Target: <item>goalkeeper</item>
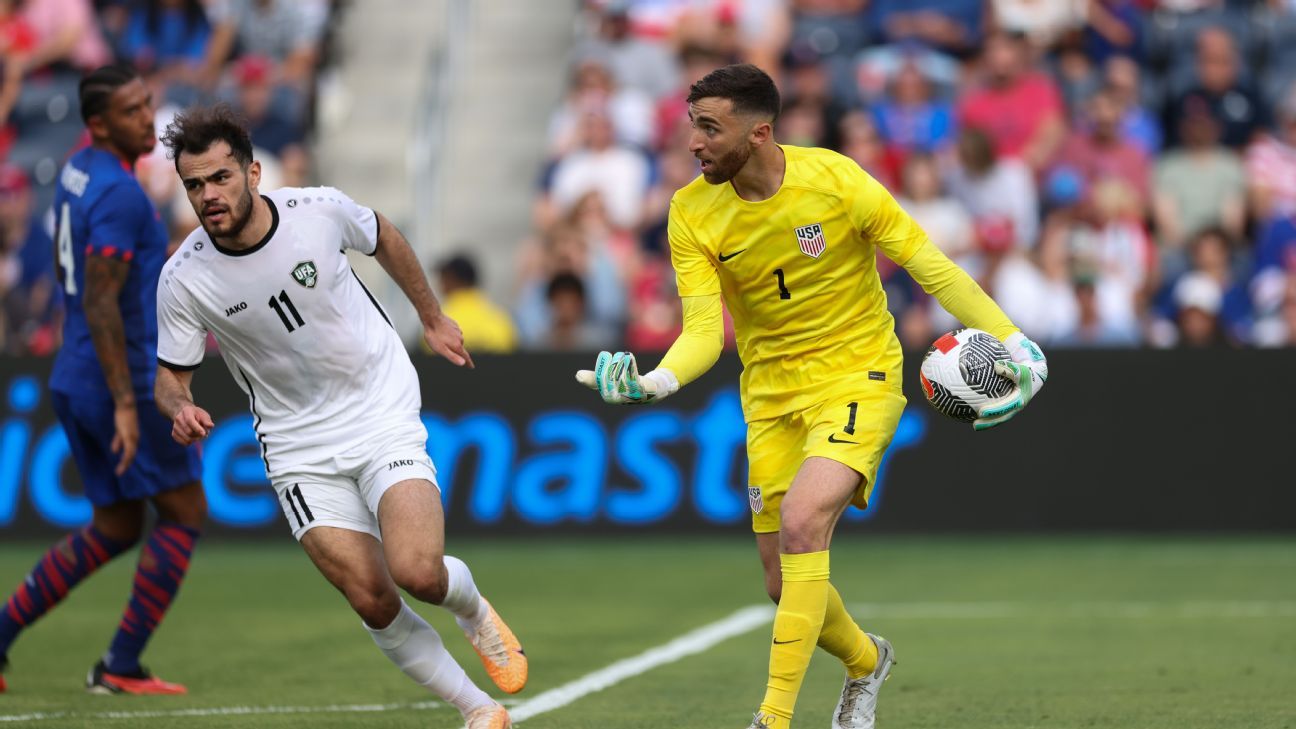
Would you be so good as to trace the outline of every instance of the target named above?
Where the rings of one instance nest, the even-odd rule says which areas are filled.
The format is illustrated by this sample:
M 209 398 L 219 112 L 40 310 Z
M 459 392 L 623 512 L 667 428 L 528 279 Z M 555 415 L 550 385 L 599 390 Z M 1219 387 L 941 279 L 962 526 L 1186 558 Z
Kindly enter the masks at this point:
M 796 699 L 815 644 L 843 661 L 847 676 L 832 724 L 835 729 L 874 727 L 877 691 L 896 660 L 890 643 L 857 627 L 829 579 L 829 544 L 836 523 L 849 504 L 866 507 L 880 460 L 892 438 L 906 401 L 901 392 L 901 351 L 875 265 L 875 247 L 909 271 L 916 281 L 964 324 L 987 331 L 1004 341 L 1013 359 L 996 363 L 996 371 L 1016 385 L 1009 394 L 981 408 L 975 429 L 1001 425 L 1025 407 L 1048 378 L 1045 358 L 971 278 L 940 252 L 883 187 L 849 159 L 828 150 L 777 145 L 771 131 L 781 103 L 771 78 L 752 64 L 719 68 L 692 85 L 688 99 L 692 128 L 688 147 L 701 164 L 702 176 L 673 195 L 668 233 L 684 314 L 684 330 L 655 370 L 639 376 L 632 353 L 600 353 L 594 370 L 582 370 L 576 377 L 611 403 L 644 403 L 662 399 L 703 374 L 718 359 L 723 343 L 722 299 L 733 317 L 743 370 L 739 390 L 748 427 L 749 499 L 769 596 L 779 604 L 774 623 L 766 692 L 749 729 L 783 729 L 790 725 Z

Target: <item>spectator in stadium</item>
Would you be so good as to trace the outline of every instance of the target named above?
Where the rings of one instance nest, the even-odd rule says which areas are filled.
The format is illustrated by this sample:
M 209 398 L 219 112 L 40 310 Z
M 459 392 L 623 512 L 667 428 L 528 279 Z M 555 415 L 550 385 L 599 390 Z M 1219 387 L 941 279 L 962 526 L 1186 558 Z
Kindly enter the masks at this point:
M 1114 326 L 1105 319 L 1102 313 L 1097 292 L 1096 275 L 1088 270 L 1076 274 L 1074 282 L 1074 292 L 1077 309 L 1077 318 L 1074 328 L 1054 340 L 1060 346 L 1080 348 L 1087 347 L 1117 348 L 1134 347 L 1140 343 L 1135 331 L 1127 327 Z
M 1086 52 L 1095 63 L 1101 65 L 1116 57 L 1139 57 L 1142 53 L 1144 26 L 1143 8 L 1151 4 L 1140 0 L 1087 0 L 1086 14 L 1085 41 Z
M 975 277 L 982 266 L 978 261 L 973 220 L 964 206 L 943 190 L 939 167 L 934 157 L 930 153 L 918 152 L 908 156 L 903 169 L 903 194 L 898 197 L 898 201 L 943 252 L 962 268 Z
M 1292 87 L 1276 110 L 1275 131 L 1264 135 L 1247 149 L 1245 159 L 1248 196 L 1252 217 L 1256 220 L 1267 220 L 1276 215 L 1296 210 L 1296 87 Z
M 1160 120 L 1153 115 L 1144 102 L 1143 91 L 1142 70 L 1136 62 L 1127 56 L 1112 56 L 1107 60 L 1104 71 L 1104 88 L 1121 107 L 1122 113 L 1120 125 L 1122 137 L 1139 148 L 1150 158 L 1161 149 L 1164 139 Z
M 606 108 L 597 106 L 584 110 L 579 123 L 579 144 L 575 150 L 559 159 L 553 167 L 548 190 L 537 205 L 537 219 L 541 227 L 547 227 L 566 215 L 587 192 L 600 192 L 614 226 L 631 231 L 639 225 L 643 199 L 648 187 L 650 168 L 642 152 L 616 142 L 612 121 Z
M 544 349 L 554 351 L 586 352 L 595 350 L 611 341 L 609 333 L 598 328 L 588 315 L 585 286 L 581 278 L 573 273 L 563 272 L 554 275 L 546 285 L 545 296 L 549 312 L 549 325 L 542 338 L 537 344 Z
M 256 147 L 269 153 L 283 164 L 289 164 L 288 158 L 306 157 L 305 145 L 305 131 L 299 118 L 287 112 L 283 106 L 274 104 L 273 68 L 271 62 L 266 57 L 249 55 L 239 59 L 232 67 L 232 77 L 237 86 L 237 101 L 235 107 L 247 121 L 250 133 Z
M 874 0 L 871 9 L 873 21 L 885 42 L 892 43 L 916 42 L 955 55 L 971 54 L 981 40 L 986 22 L 986 10 L 982 0 Z
M 9 116 L 18 100 L 28 56 L 35 47 L 36 39 L 34 31 L 19 11 L 21 6 L 19 0 L 0 0 L 0 64 L 4 64 L 0 71 L 0 159 L 5 157 L 15 132 L 8 124 Z
M 870 25 L 867 14 L 868 0 L 793 0 L 787 4 L 791 7 L 791 26 L 784 56 L 789 69 L 806 69 L 813 65 L 822 73 L 834 95 L 851 105 L 856 101 L 851 97 L 855 85 L 852 75 L 855 56 L 868 46 Z M 770 66 L 771 70 L 781 70 L 774 66 Z
M 1195 99 L 1184 105 L 1177 123 L 1177 132 L 1184 145 L 1165 154 L 1157 162 L 1154 174 L 1154 217 L 1163 260 L 1169 274 L 1184 270 L 1181 261 L 1186 242 L 1206 227 L 1219 226 L 1233 239 L 1243 235 L 1246 216 L 1244 167 L 1238 153 L 1219 144 L 1221 125 L 1203 99 Z
M 517 345 L 517 332 L 508 313 L 489 299 L 479 287 L 477 267 L 467 253 L 459 252 L 445 259 L 436 266 L 437 279 L 441 290 L 441 304 L 443 312 L 458 323 L 464 334 L 464 347 L 478 353 L 508 353 L 514 351 Z
M 953 143 L 955 130 L 953 105 L 935 97 L 930 83 L 919 67 L 916 58 L 908 58 L 888 84 L 888 94 L 872 107 L 878 129 L 888 146 L 904 154 L 916 151 L 929 152 L 941 150 Z
M 790 97 L 785 100 L 777 124 L 778 136 L 783 143 L 798 146 L 823 146 L 826 140 L 825 109 L 813 100 Z
M 213 88 L 220 79 L 223 68 L 236 51 L 238 57 L 252 55 L 265 57 L 273 63 L 275 84 L 283 99 L 282 103 L 291 108 L 302 103 L 299 97 L 313 79 L 313 72 L 318 58 L 322 28 L 300 3 L 286 0 L 221 0 L 211 6 L 210 13 L 214 27 L 204 72 L 204 80 L 206 88 Z
M 1257 346 L 1269 348 L 1276 347 L 1296 347 L 1296 273 L 1284 277 L 1280 282 L 1281 298 L 1276 310 L 1260 319 L 1254 327 L 1253 341 Z
M 639 89 L 619 87 L 610 69 L 603 60 L 595 56 L 587 56 L 577 60 L 574 65 L 568 93 L 551 117 L 549 125 L 550 152 L 560 156 L 574 150 L 580 142 L 579 124 L 585 109 L 603 107 L 611 118 L 617 142 L 645 149 L 652 143 L 653 127 L 653 98 Z
M 1134 334 L 1145 314 L 1157 271 L 1156 251 L 1143 226 L 1144 214 L 1137 193 L 1125 182 L 1117 178 L 1107 178 L 1097 183 L 1087 201 L 1080 206 L 1086 219 L 1072 229 L 1069 245 L 1077 270 L 1088 270 L 1093 272 L 1096 301 L 1106 328 Z
M 5 262 L 0 268 L 0 294 L 3 298 L 4 317 L 7 331 L 0 332 L 5 344 L 0 349 L 14 355 L 25 354 L 50 355 L 57 346 L 59 338 L 59 313 L 61 302 L 54 289 L 54 247 L 42 213 L 33 213 L 30 185 L 24 172 L 13 164 L 0 164 L 0 254 Z
M 1038 198 L 1031 172 L 1021 160 L 1013 158 L 996 159 L 991 138 L 978 127 L 961 129 L 957 143 L 957 163 L 948 172 L 948 184 L 953 196 L 963 204 L 973 217 L 978 243 L 982 250 L 997 251 L 1008 249 L 1026 250 L 1035 246 L 1039 224 Z
M 1218 315 L 1222 304 L 1222 292 L 1217 282 L 1205 273 L 1195 272 L 1183 277 L 1174 287 L 1173 297 L 1177 310 L 1177 344 L 1182 347 L 1197 348 L 1221 346 L 1225 341 Z
M 639 37 L 632 32 L 629 13 L 632 0 L 603 0 L 601 8 L 594 8 L 594 36 L 576 48 L 576 58 L 595 56 L 605 59 L 617 81 L 619 87 L 638 90 L 655 99 L 665 96 L 675 90 L 678 84 L 679 68 L 676 60 L 663 42 Z
M 898 189 L 899 184 L 901 156 L 887 147 L 878 131 L 872 116 L 862 111 L 857 110 L 847 113 L 838 124 L 840 152 L 855 161 L 863 169 L 889 189 Z
M 1141 210 L 1150 200 L 1150 162 L 1142 151 L 1124 138 L 1121 131 L 1122 109 L 1114 95 L 1104 90 L 1094 94 L 1086 104 L 1085 125 L 1073 131 L 1059 153 L 1056 164 L 1067 166 L 1079 174 L 1086 189 L 1095 191 L 1101 182 L 1110 179 L 1122 180 L 1137 196 L 1137 207 Z
M 1055 0 L 1047 3 L 1036 0 L 993 0 L 992 4 L 995 23 L 1000 30 L 1023 35 L 1035 48 L 1044 49 L 1051 48 L 1061 36 L 1081 26 L 1084 22 L 1088 3 L 1083 0 Z
M 588 320 L 590 330 L 599 334 L 604 342 L 616 342 L 625 320 L 626 292 L 614 260 L 604 248 L 591 246 L 576 227 L 564 222 L 552 226 L 544 234 L 538 246 L 531 246 L 519 256 L 518 297 L 513 311 L 521 344 L 528 348 L 543 348 L 552 329 L 555 313 L 551 308 L 548 293 L 549 284 L 560 274 L 570 274 L 579 278 L 582 285 L 581 295 L 583 316 Z
M 1243 81 L 1237 45 L 1232 35 L 1223 27 L 1207 27 L 1197 35 L 1195 73 L 1193 84 L 1185 91 L 1177 95 L 1169 106 L 1166 126 L 1171 131 L 1174 143 L 1187 144 L 1174 121 L 1182 118 L 1191 107 L 1204 106 L 1220 125 L 1222 143 L 1237 150 L 1251 142 L 1256 134 L 1268 124 L 1268 113 L 1264 101 L 1251 85 Z
M 21 5 L 22 18 L 35 35 L 35 48 L 26 57 L 26 70 L 30 72 L 50 67 L 78 72 L 93 70 L 111 61 L 111 52 L 99 29 L 90 0 L 25 0 Z
M 120 51 L 136 68 L 166 85 L 167 96 L 181 107 L 195 101 L 211 37 L 211 29 L 203 3 L 199 0 L 146 0 L 130 7 L 127 23 L 120 42 Z
M 987 38 L 980 60 L 981 82 L 964 94 L 959 104 L 958 119 L 960 126 L 981 128 L 991 138 L 996 156 L 1019 158 L 1033 171 L 1042 170 L 1052 159 L 1065 134 L 1065 117 L 1060 95 L 1055 83 L 1045 75 L 1031 68 L 1028 50 L 1023 39 L 1003 33 L 996 33 Z

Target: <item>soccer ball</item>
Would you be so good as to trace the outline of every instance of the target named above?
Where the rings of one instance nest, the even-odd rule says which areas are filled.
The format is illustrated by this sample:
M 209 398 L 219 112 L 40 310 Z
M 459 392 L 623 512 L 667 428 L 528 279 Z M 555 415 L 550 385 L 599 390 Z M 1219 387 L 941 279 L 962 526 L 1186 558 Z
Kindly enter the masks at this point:
M 963 422 L 974 422 L 981 406 L 1011 392 L 1015 384 L 995 372 L 994 363 L 999 360 L 1011 360 L 1010 356 L 1004 344 L 994 336 L 982 330 L 968 328 L 951 331 L 938 338 L 925 355 L 920 368 L 920 379 L 927 401 L 942 414 Z

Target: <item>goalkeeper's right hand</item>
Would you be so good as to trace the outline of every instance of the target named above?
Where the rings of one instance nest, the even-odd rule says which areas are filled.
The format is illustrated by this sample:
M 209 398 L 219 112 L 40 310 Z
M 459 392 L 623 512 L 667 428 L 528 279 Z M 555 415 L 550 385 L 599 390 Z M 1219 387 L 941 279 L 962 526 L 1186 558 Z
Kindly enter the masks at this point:
M 628 352 L 611 353 L 604 351 L 599 353 L 594 370 L 579 370 L 576 374 L 577 381 L 598 392 L 604 401 L 611 404 L 644 404 L 664 398 L 678 389 L 678 381 L 669 370 L 657 369 L 643 375 L 639 375 L 634 355 Z

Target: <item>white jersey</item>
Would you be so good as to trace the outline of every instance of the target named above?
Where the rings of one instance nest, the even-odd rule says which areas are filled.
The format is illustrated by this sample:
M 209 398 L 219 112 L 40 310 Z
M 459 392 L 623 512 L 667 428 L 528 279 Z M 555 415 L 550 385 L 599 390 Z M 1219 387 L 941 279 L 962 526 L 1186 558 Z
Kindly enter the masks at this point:
M 299 467 L 323 464 L 350 444 L 391 428 L 418 422 L 421 403 L 419 383 L 409 356 L 384 311 L 352 270 L 344 249 L 375 254 L 379 223 L 375 213 L 334 188 L 284 188 L 264 195 L 273 217 L 268 234 L 252 248 L 234 251 L 215 244 L 201 227 L 190 234 L 164 268 L 158 286 L 158 361 L 173 370 L 194 369 L 202 362 L 207 332 L 214 334 L 231 375 L 248 397 L 268 476 L 272 479 Z

